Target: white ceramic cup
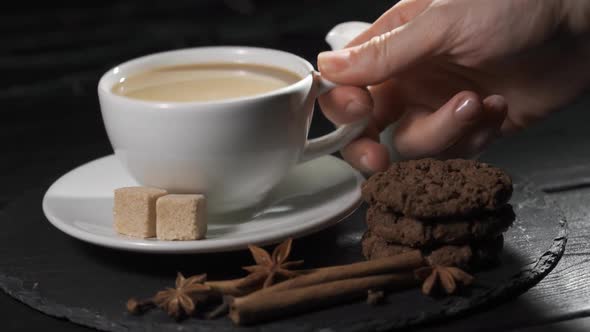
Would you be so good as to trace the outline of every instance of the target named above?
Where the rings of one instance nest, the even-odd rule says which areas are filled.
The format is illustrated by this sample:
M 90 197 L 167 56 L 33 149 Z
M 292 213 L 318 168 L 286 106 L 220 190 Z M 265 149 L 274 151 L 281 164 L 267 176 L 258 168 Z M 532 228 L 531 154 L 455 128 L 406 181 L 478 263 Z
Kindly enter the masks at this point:
M 262 202 L 269 192 L 287 173 L 296 164 L 337 151 L 361 134 L 367 123 L 366 119 L 353 124 L 341 126 L 331 133 L 311 140 L 307 139 L 316 97 L 335 86 L 320 76 L 309 62 L 293 54 L 277 50 L 246 47 L 202 47 L 164 52 L 138 58 L 124 63 L 106 72 L 99 81 L 98 92 L 103 121 L 116 156 L 134 179 L 142 185 L 162 188 L 174 193 L 202 193 L 208 196 L 208 209 L 211 214 L 222 214 L 250 208 Z M 261 64 L 283 68 L 302 76 L 301 80 L 289 86 L 260 95 L 204 102 L 155 102 L 136 99 L 114 94 L 111 90 L 115 84 L 131 75 L 158 67 L 211 62 L 223 62 Z

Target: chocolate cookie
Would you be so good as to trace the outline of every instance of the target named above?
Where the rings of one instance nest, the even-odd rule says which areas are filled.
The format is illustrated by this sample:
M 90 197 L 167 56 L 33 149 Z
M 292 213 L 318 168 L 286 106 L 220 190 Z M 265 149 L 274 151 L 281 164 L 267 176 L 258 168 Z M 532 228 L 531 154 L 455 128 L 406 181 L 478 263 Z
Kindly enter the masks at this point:
M 494 210 L 506 204 L 512 194 L 512 181 L 508 174 L 500 169 L 484 163 L 472 160 L 456 159 L 443 161 L 427 158 L 425 159 L 405 161 L 392 164 L 387 171 L 376 173 L 367 180 L 362 186 L 363 198 L 370 204 L 379 204 L 401 214 L 418 218 L 431 218 L 474 215 L 486 211 Z
M 487 239 L 470 244 L 460 245 L 445 245 L 428 250 L 422 249 L 421 250 L 425 258 L 430 265 L 441 265 L 448 266 L 469 267 L 482 266 L 490 264 L 496 260 L 503 247 L 503 236 L 500 235 L 492 239 Z M 362 242 L 363 255 L 368 259 L 374 259 L 396 255 L 408 251 L 417 249 L 407 246 L 389 243 L 382 238 L 368 231 L 363 235 Z
M 368 210 L 366 217 L 366 222 L 370 231 L 389 242 L 400 244 L 412 247 L 430 247 L 445 244 L 463 244 L 479 239 L 495 237 L 507 230 L 516 218 L 511 205 L 507 204 L 497 210 L 486 212 L 482 214 L 465 218 L 460 218 L 449 217 L 445 219 L 419 219 L 400 215 L 376 206 L 371 206 Z

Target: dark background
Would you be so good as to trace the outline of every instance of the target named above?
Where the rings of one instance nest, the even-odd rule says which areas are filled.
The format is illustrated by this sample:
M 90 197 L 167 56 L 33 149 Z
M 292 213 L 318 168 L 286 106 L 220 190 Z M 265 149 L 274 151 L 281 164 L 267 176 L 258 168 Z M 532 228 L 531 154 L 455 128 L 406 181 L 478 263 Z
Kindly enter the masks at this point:
M 221 0 L 161 1 L 95 1 L 47 2 L 17 1 L 4 3 L 0 13 L 0 138 L 3 154 L 0 164 L 0 211 L 12 200 L 32 188 L 45 187 L 66 171 L 87 161 L 111 153 L 99 112 L 96 90 L 97 81 L 105 71 L 119 63 L 147 53 L 186 47 L 210 45 L 244 45 L 277 48 L 300 55 L 314 64 L 317 53 L 328 48 L 323 38 L 333 25 L 348 20 L 373 21 L 396 1 L 304 0 L 273 1 Z M 491 311 L 451 324 L 446 328 L 469 329 L 480 324 L 493 324 L 501 320 L 520 322 L 512 327 L 530 330 L 575 330 L 589 326 L 590 290 L 587 286 L 590 276 L 589 190 L 584 187 L 590 183 L 590 161 L 589 100 L 588 96 L 580 98 L 547 121 L 520 135 L 494 145 L 482 157 L 532 179 L 547 187 L 569 181 L 576 190 L 560 190 L 550 196 L 564 209 L 573 230 L 565 257 L 557 268 L 540 284 L 518 299 Z M 50 330 L 80 331 L 85 329 L 69 323 L 45 316 L 17 302 L 4 294 L 0 294 L 0 331 Z M 317 111 L 310 136 L 322 134 L 333 126 Z M 532 317 L 523 318 L 518 312 L 524 306 L 530 307 L 532 302 L 537 309 Z M 40 202 L 31 202 L 37 209 Z

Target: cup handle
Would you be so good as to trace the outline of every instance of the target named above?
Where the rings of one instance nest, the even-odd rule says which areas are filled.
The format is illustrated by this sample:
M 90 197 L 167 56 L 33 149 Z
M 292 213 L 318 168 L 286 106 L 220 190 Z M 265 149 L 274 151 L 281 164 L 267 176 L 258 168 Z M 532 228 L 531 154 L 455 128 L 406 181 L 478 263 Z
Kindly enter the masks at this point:
M 338 50 L 343 48 L 352 40 L 358 35 L 362 32 L 369 28 L 371 25 L 370 23 L 357 21 L 352 21 L 350 22 L 345 22 L 338 24 L 331 29 L 326 36 L 325 40 L 330 46 L 332 50 Z
M 369 119 L 368 117 L 353 123 L 339 126 L 336 130 L 324 136 L 307 141 L 300 162 L 304 162 L 318 157 L 338 151 L 355 139 L 364 131 L 368 124 Z M 330 45 L 333 50 L 341 49 L 350 41 L 359 34 L 371 25 L 368 23 L 354 21 L 356 22 L 347 22 L 336 25 L 326 36 L 326 42 Z M 314 72 L 314 80 L 317 79 L 319 84 L 318 95 L 326 93 L 338 85 L 321 77 L 320 73 Z
M 307 141 L 301 157 L 300 162 L 304 162 L 325 155 L 333 153 L 340 150 L 361 134 L 367 126 L 369 121 L 369 117 L 366 117 L 354 123 L 341 125 L 335 130 L 332 132 L 323 136 L 313 139 Z M 338 85 L 321 77 L 321 73 L 313 72 L 314 80 L 318 80 L 318 95 L 326 93 Z

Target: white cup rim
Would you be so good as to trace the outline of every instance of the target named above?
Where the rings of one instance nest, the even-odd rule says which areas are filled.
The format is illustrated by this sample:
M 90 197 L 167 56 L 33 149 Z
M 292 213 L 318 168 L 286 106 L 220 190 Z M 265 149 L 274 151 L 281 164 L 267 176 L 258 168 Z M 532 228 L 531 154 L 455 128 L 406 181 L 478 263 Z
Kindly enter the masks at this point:
M 123 102 L 155 108 L 183 108 L 189 106 L 222 106 L 240 103 L 255 101 L 279 95 L 291 93 L 299 89 L 305 85 L 306 78 L 313 74 L 314 70 L 313 66 L 305 59 L 295 54 L 279 50 L 268 48 L 245 46 L 215 46 L 184 48 L 153 53 L 131 59 L 115 66 L 110 69 L 101 76 L 98 85 L 98 91 L 99 95 L 117 100 Z M 237 54 L 256 53 L 273 54 L 291 58 L 296 62 L 305 67 L 307 71 L 307 75 L 302 75 L 300 80 L 282 88 L 259 94 L 248 96 L 207 101 L 184 101 L 180 102 L 158 101 L 149 101 L 132 98 L 116 94 L 112 90 L 114 85 L 112 78 L 117 77 L 128 68 L 149 61 L 164 57 L 169 57 L 183 53 L 213 52 L 231 52 Z M 243 61 L 239 60 L 231 61 L 233 63 L 253 63 L 250 61 Z M 204 61 L 201 63 L 208 63 Z

